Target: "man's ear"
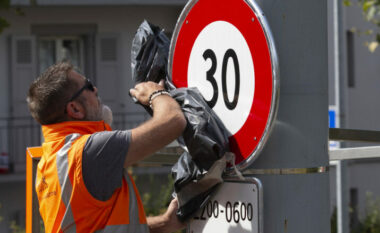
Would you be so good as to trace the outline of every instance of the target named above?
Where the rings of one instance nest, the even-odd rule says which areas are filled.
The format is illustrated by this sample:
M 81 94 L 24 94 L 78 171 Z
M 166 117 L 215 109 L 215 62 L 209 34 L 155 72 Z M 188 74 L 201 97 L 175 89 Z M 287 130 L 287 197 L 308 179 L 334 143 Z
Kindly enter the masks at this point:
M 77 120 L 81 120 L 85 118 L 85 110 L 83 106 L 79 103 L 75 101 L 71 101 L 66 105 L 66 109 L 68 117 Z

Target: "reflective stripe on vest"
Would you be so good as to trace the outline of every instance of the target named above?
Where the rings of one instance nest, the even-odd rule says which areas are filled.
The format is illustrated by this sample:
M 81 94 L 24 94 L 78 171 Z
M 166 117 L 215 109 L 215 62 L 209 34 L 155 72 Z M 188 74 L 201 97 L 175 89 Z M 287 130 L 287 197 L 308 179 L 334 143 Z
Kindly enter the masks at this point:
M 61 199 L 64 204 L 66 208 L 64 216 L 61 222 L 61 228 L 62 232 L 76 233 L 76 227 L 74 218 L 73 213 L 71 209 L 70 202 L 72 191 L 72 185 L 68 175 L 68 169 L 69 165 L 68 156 L 68 152 L 74 140 L 76 140 L 81 134 L 71 134 L 66 137 L 64 146 L 57 152 L 57 157 L 56 157 L 58 177 L 61 190 Z M 129 200 L 129 224 L 119 225 L 107 225 L 104 229 L 96 231 L 96 233 L 132 233 L 136 232 L 141 233 L 149 233 L 149 229 L 147 224 L 140 224 L 139 217 L 138 203 L 135 191 L 134 192 L 133 184 L 127 171 L 124 169 L 124 178 L 128 184 Z
M 61 189 L 61 199 L 65 205 L 66 209 L 64 216 L 61 222 L 61 228 L 63 232 L 67 232 L 74 233 L 76 232 L 76 228 L 74 219 L 70 204 L 71 195 L 72 191 L 72 185 L 68 175 L 68 168 L 69 164 L 68 159 L 68 152 L 71 146 L 72 142 L 80 136 L 79 134 L 71 134 L 66 137 L 64 146 L 58 151 L 56 159 L 57 163 L 57 169 L 59 181 Z
M 129 229 L 125 232 L 134 232 L 149 233 L 149 229 L 147 225 L 148 224 L 140 224 L 139 220 L 138 207 L 138 203 L 136 195 L 130 176 L 126 170 L 125 168 L 124 170 L 124 177 L 128 184 L 129 198 L 129 208 L 130 224 L 128 225 Z M 117 232 L 115 231 L 108 231 L 111 232 Z
M 129 174 L 124 169 L 124 177 L 128 184 L 129 198 L 129 213 L 130 221 L 129 223 L 134 225 L 135 224 L 139 224 L 138 208 L 137 203 L 137 199 L 134 191 L 132 182 L 130 180 Z
M 145 224 L 140 224 L 139 219 L 137 202 L 137 198 L 133 188 L 133 185 L 130 179 L 129 173 L 125 169 L 124 172 L 124 177 L 128 185 L 129 199 L 129 217 L 130 219 L 129 224 L 121 225 L 108 225 L 103 229 L 95 232 L 98 233 L 132 233 L 136 232 L 141 233 L 149 233 L 149 229 L 147 225 Z

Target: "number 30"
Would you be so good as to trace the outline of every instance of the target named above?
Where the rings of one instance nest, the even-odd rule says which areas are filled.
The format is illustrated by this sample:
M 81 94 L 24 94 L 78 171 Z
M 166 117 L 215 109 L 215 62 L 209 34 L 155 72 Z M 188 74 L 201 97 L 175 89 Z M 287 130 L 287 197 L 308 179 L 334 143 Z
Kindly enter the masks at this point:
M 224 103 L 229 110 L 233 110 L 237 105 L 239 95 L 240 87 L 240 75 L 239 64 L 237 56 L 233 49 L 228 49 L 225 54 L 223 58 L 222 69 L 222 87 Z M 216 69 L 217 65 L 217 61 L 216 56 L 213 50 L 207 49 L 203 54 L 204 60 L 211 59 L 212 64 L 210 69 L 206 72 L 206 78 L 211 84 L 213 88 L 213 95 L 210 101 L 206 101 L 211 109 L 214 107 L 217 101 L 218 97 L 218 86 L 214 76 Z M 234 63 L 235 77 L 235 86 L 234 97 L 231 103 L 228 97 L 226 80 L 227 72 L 227 68 L 228 62 L 231 57 Z

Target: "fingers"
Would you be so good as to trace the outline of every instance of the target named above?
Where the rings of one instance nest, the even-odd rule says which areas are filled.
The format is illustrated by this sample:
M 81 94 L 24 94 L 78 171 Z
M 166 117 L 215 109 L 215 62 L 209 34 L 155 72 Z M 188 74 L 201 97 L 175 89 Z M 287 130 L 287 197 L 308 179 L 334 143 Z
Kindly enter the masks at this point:
M 166 214 L 169 220 L 169 224 L 171 228 L 175 231 L 182 229 L 186 227 L 186 223 L 180 222 L 176 214 L 177 210 L 178 210 L 179 204 L 177 198 L 174 198 L 170 203 L 168 208 L 166 212 Z
M 168 207 L 167 206 L 166 215 L 170 217 L 170 216 L 175 215 L 175 214 L 178 209 L 178 202 L 176 198 L 172 199 Z
M 159 83 L 160 86 L 164 87 L 165 82 L 164 79 L 161 79 Z
M 173 198 L 175 199 L 172 199 L 169 205 L 168 210 L 170 210 L 172 212 L 174 211 L 175 212 L 177 211 L 179 204 L 178 206 L 178 202 L 177 198 Z
M 136 89 L 133 88 L 129 90 L 130 96 L 135 97 L 136 95 L 136 91 L 137 93 Z
M 133 88 L 129 91 L 131 96 L 136 98 L 140 103 L 144 105 L 148 105 L 149 103 L 149 96 L 155 91 L 164 89 L 163 84 L 164 86 L 164 82 L 160 82 L 159 84 L 152 82 L 148 81 L 150 82 L 143 82 L 138 84 Z

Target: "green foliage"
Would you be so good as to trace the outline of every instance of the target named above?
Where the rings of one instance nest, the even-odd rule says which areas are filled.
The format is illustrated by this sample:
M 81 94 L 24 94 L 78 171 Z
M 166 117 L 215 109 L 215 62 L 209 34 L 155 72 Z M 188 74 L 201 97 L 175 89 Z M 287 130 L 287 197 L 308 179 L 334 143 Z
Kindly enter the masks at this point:
M 337 227 L 337 208 L 335 207 L 331 216 L 330 221 L 330 225 L 331 233 L 336 233 L 338 232 Z
M 351 229 L 350 232 L 355 233 L 380 233 L 380 197 L 374 198 L 372 193 L 367 192 L 366 197 L 366 203 L 365 216 L 361 219 L 359 221 L 359 225 L 355 229 Z M 330 219 L 331 227 L 331 233 L 337 233 L 337 208 L 335 207 Z
M 366 43 L 366 45 L 371 52 L 374 52 L 377 48 L 380 43 L 380 0 L 357 0 L 357 4 L 360 6 L 365 20 L 369 22 L 377 27 L 377 31 L 376 33 L 371 30 L 367 30 L 367 32 L 370 32 L 370 35 L 373 35 L 372 40 Z M 353 0 L 344 0 L 343 2 L 344 6 L 351 6 Z
M 25 228 L 23 228 L 18 225 L 17 225 L 15 221 L 12 221 L 10 227 L 12 231 L 12 233 L 25 233 Z
M 351 6 L 352 4 L 351 0 L 343 0 L 344 7 L 345 6 Z
M 10 0 L 0 0 L 0 9 L 9 9 L 10 7 Z
M 11 8 L 10 4 L 10 0 L 0 0 L 0 12 L 5 10 L 6 11 L 10 10 Z M 10 23 L 4 18 L 0 16 L 0 35 L 4 30 L 4 29 L 10 26 Z M 15 14 L 20 16 L 24 16 L 25 14 L 22 10 L 21 8 L 17 7 L 15 8 L 12 9 L 12 10 Z
M 10 26 L 9 22 L 3 18 L 0 17 L 0 34 L 2 33 L 4 29 Z
M 25 228 L 21 227 L 18 225 L 17 225 L 15 221 L 12 221 L 10 225 L 10 229 L 12 230 L 12 233 L 25 233 Z M 4 217 L 0 216 L 0 222 L 4 219 L 2 218 Z M 0 210 L 2 206 L 1 207 L 1 202 L 0 205 Z
M 166 210 L 172 198 L 172 196 L 174 181 L 170 174 L 166 177 L 164 176 L 149 174 L 151 175 L 142 175 L 133 177 L 139 190 L 144 190 L 145 187 L 145 192 L 140 192 L 146 216 L 155 216 L 163 214 Z M 187 229 L 182 229 L 174 233 L 185 233 Z
M 366 209 L 366 213 L 365 217 L 361 220 L 358 229 L 354 229 L 353 233 L 380 233 L 380 197 L 374 198 L 372 193 L 367 193 Z
M 172 198 L 171 195 L 173 188 L 173 182 L 174 182 L 170 175 L 168 175 L 168 179 L 167 183 L 162 185 L 159 189 L 159 191 L 152 189 L 147 192 L 143 193 L 142 198 L 143 203 L 145 212 L 147 216 L 156 216 L 162 214 L 166 211 L 167 207 L 170 202 Z M 153 187 L 152 185 L 158 182 L 157 177 L 158 176 L 150 175 L 149 184 L 145 184 L 151 186 L 149 187 Z
M 4 18 L 2 17 L 0 17 L 0 34 L 2 33 L 4 29 L 10 26 L 9 22 Z M 0 0 L 0 11 L 4 10 L 8 10 L 10 7 L 10 0 Z
M 364 16 L 367 21 L 377 25 L 380 23 L 379 14 L 380 16 L 380 0 L 359 0 L 359 4 L 361 5 Z

